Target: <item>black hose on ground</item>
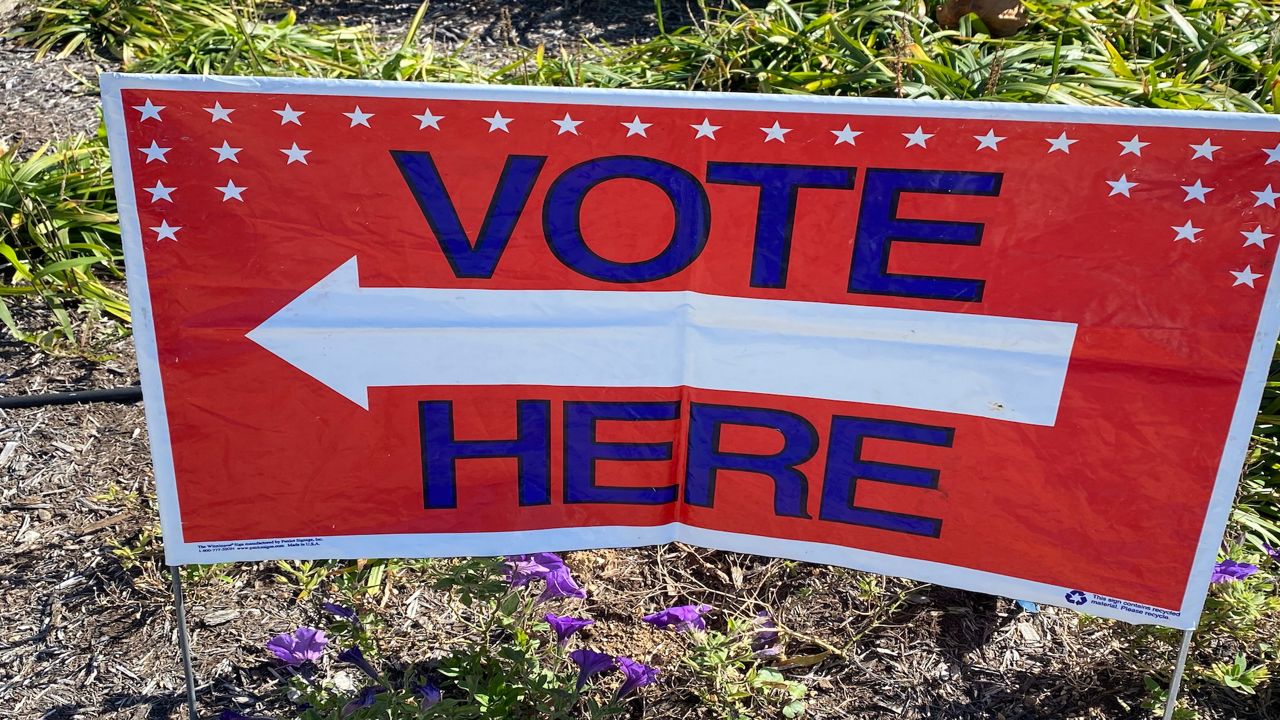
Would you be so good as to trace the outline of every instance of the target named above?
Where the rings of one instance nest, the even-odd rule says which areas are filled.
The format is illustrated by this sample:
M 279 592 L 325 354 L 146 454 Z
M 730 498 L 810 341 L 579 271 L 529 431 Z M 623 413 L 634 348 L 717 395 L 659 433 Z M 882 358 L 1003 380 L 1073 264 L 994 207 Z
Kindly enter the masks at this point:
M 128 387 L 84 390 L 58 393 L 48 393 L 0 397 L 0 409 L 24 408 L 94 402 L 136 403 L 143 399 L 141 386 L 130 386 Z

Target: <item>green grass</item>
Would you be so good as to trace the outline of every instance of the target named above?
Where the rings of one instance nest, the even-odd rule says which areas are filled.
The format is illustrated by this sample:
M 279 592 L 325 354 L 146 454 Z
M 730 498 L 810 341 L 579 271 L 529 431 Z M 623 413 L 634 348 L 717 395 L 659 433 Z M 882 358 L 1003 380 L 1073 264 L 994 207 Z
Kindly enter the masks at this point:
M 916 5 L 898 2 L 834 3 L 821 0 L 710 12 L 705 20 L 638 45 L 600 49 L 584 57 L 536 63 L 529 81 L 544 84 L 1008 101 L 1105 106 L 1139 106 L 1267 112 L 1280 111 L 1276 80 L 1280 65 L 1276 52 L 1280 39 L 1280 11 L 1254 0 L 1200 0 L 1187 4 L 1139 2 L 1028 2 L 1032 23 L 1022 34 L 1004 39 L 990 37 L 972 15 L 955 30 L 942 29 Z M 526 78 L 513 72 L 502 79 L 519 82 Z
M 118 219 L 105 145 L 100 138 L 81 138 L 42 147 L 24 156 L 16 145 L 0 152 L 0 264 L 12 281 L 0 285 L 0 319 L 17 338 L 51 347 L 60 340 L 75 341 L 74 324 L 68 306 L 80 304 L 110 315 L 127 324 L 130 318 L 128 303 L 121 291 L 123 278 Z M 59 324 L 54 331 L 30 333 L 18 328 L 4 301 L 19 294 L 43 298 Z

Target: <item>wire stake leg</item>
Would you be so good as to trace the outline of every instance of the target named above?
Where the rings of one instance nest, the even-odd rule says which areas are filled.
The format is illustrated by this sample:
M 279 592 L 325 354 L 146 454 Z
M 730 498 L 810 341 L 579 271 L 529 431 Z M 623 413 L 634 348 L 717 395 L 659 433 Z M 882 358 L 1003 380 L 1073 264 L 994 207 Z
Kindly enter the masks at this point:
M 1188 629 L 1183 631 L 1183 635 L 1176 664 L 1169 688 L 1164 716 L 1164 720 L 1173 720 L 1182 678 L 1184 671 L 1193 634 L 1193 630 Z
M 183 594 L 180 569 L 178 566 L 170 566 L 171 574 L 179 643 L 185 676 L 189 720 L 199 720 L 197 712 L 196 687 Z

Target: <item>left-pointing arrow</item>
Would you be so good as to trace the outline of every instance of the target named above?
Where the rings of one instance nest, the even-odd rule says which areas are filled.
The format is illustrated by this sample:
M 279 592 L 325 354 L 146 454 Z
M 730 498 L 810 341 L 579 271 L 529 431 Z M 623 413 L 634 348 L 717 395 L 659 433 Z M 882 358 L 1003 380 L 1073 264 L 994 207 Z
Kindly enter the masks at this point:
M 594 387 L 689 387 L 883 404 L 1046 425 L 1054 423 L 1076 329 L 1071 323 L 915 310 L 715 296 L 687 291 L 494 290 L 360 287 L 356 258 L 350 259 L 248 334 L 251 340 L 367 410 L 369 387 L 428 385 L 534 385 Z

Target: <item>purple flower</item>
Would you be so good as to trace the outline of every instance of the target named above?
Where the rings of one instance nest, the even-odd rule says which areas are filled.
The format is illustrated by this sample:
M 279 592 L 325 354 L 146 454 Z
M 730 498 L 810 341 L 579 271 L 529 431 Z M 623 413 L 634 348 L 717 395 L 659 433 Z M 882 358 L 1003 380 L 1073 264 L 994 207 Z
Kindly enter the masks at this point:
M 301 627 L 290 633 L 277 635 L 266 644 L 266 649 L 273 653 L 280 662 L 289 667 L 297 667 L 309 661 L 314 661 L 320 659 L 328 642 L 324 631 L 308 627 Z
M 1280 550 L 1264 542 L 1262 548 L 1265 553 L 1272 559 L 1280 561 Z
M 546 574 L 545 579 L 546 587 L 539 597 L 537 602 L 543 602 L 551 599 L 568 597 L 579 598 L 587 598 L 586 592 L 573 580 L 567 567 L 562 567 Z
M 515 588 L 524 587 L 534 580 L 544 578 L 550 571 L 544 566 L 532 560 L 527 556 L 507 556 L 505 574 L 511 587 Z
M 361 709 L 373 706 L 376 702 L 376 696 L 384 689 L 374 686 L 369 686 L 362 689 L 359 694 L 342 708 L 341 717 L 347 717 Z
M 536 563 L 546 568 L 552 572 L 562 569 L 566 569 L 567 565 L 557 553 L 543 552 L 532 554 L 531 559 Z
M 321 607 L 326 611 L 339 618 L 352 622 L 358 622 L 358 614 L 352 609 L 344 606 L 329 602 L 324 602 Z
M 775 621 L 767 611 L 759 611 L 753 621 L 758 629 L 754 632 L 750 643 L 753 653 L 758 657 L 764 658 L 779 655 L 783 650 L 779 643 L 780 637 Z
M 587 649 L 579 649 L 569 653 L 569 659 L 580 667 L 576 687 L 579 691 L 589 679 L 598 674 L 609 671 L 615 668 L 615 658 L 610 655 Z
M 639 688 L 654 682 L 659 674 L 658 669 L 635 661 L 627 657 L 619 656 L 616 660 L 616 665 L 624 675 L 624 681 L 618 690 L 616 697 L 621 698 Z
M 217 717 L 217 720 L 272 720 L 264 716 L 250 716 L 244 715 L 232 710 L 222 710 Z
M 562 646 L 566 644 L 570 636 L 582 629 L 594 623 L 593 620 L 578 618 L 567 616 L 559 616 L 548 612 L 544 617 L 557 636 L 559 644 Z
M 362 652 L 358 646 L 353 646 L 340 653 L 337 657 L 338 661 L 348 663 L 354 665 L 375 681 L 381 681 L 379 674 L 366 660 Z
M 541 579 L 545 580 L 549 575 L 560 572 L 568 573 L 568 568 L 562 559 L 556 553 L 543 553 L 507 556 L 505 560 L 507 566 L 504 571 L 512 587 L 524 587 L 534 580 Z
M 441 690 L 435 685 L 429 681 L 425 681 L 423 684 L 415 686 L 415 691 L 421 695 L 421 702 L 423 709 L 428 708 L 440 702 L 442 695 Z
M 1217 584 L 1240 580 L 1250 576 L 1258 571 L 1258 566 L 1246 563 L 1239 563 L 1230 559 L 1226 559 L 1214 565 L 1210 583 Z
M 687 630 L 706 630 L 706 625 L 702 615 L 712 610 L 712 606 L 702 604 L 671 607 L 642 617 L 643 621 L 659 628 L 671 628 L 678 631 Z

